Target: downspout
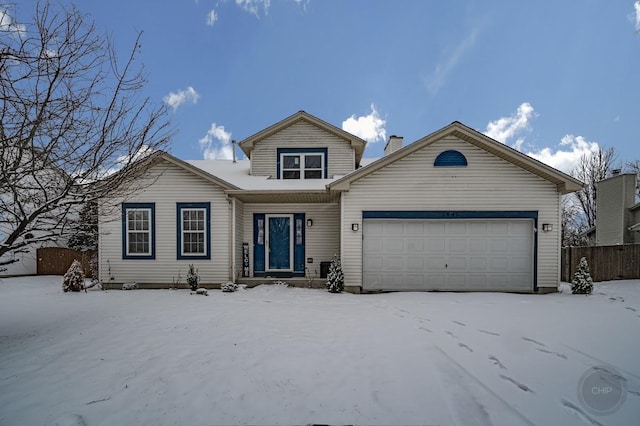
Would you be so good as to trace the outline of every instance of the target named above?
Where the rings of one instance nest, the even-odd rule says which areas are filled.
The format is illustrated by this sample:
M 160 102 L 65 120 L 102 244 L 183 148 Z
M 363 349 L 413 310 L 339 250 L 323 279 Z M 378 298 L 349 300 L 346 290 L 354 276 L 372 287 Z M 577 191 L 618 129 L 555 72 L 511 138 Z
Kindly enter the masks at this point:
M 231 272 L 232 274 L 231 281 L 236 284 L 236 200 L 234 196 L 231 200 L 232 206 L 231 234 L 231 251 L 232 249 L 231 258 Z M 234 158 L 235 156 L 235 149 L 234 151 Z
M 562 231 L 563 233 L 562 224 L 562 194 L 558 191 L 558 216 L 557 237 L 556 241 L 559 248 L 558 258 L 557 263 L 558 261 L 557 285 L 558 285 L 557 290 L 561 289 L 560 288 L 560 284 L 562 281 L 562 272 L 564 265 L 562 261 L 562 253 L 563 249 L 562 244 Z
M 339 254 L 341 262 L 343 266 L 343 273 L 344 271 L 344 259 L 343 255 L 344 243 L 344 229 L 345 225 L 344 220 L 345 222 L 344 211 L 344 193 L 342 190 L 340 193 L 340 239 Z M 347 281 L 346 278 L 345 276 L 345 281 Z
M 103 266 L 104 260 L 103 253 L 103 239 L 102 234 L 103 234 L 102 230 L 103 226 L 102 215 L 102 208 L 99 203 L 98 208 L 98 245 L 97 249 L 98 263 L 98 271 L 96 271 L 98 277 L 94 277 L 100 279 L 105 276 L 103 272 Z M 105 289 L 104 283 L 100 282 L 103 290 Z
M 232 207 L 231 230 L 231 276 L 231 281 L 236 284 L 236 200 L 234 196 L 231 200 Z M 237 163 L 236 150 L 236 140 L 232 140 L 232 160 L 235 165 Z

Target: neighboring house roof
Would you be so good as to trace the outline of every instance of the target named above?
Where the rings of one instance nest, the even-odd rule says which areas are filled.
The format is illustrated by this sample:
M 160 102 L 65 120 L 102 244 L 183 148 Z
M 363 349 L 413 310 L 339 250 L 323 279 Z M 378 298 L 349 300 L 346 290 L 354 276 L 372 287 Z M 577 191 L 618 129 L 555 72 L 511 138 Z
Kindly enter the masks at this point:
M 374 162 L 330 183 L 328 187 L 335 190 L 348 190 L 351 183 L 411 154 L 448 136 L 454 136 L 495 155 L 544 179 L 556 185 L 558 191 L 562 194 L 573 192 L 582 188 L 584 183 L 558 170 L 520 152 L 481 133 L 459 122 L 455 121 L 449 125 L 406 146 Z
M 640 203 L 638 203 L 628 209 L 631 211 L 634 211 L 640 209 Z
M 356 163 L 359 164 L 365 149 L 366 141 L 352 134 L 322 120 L 304 111 L 300 111 L 275 124 L 237 143 L 249 159 L 255 144 L 262 140 L 295 124 L 300 121 L 305 121 L 334 135 L 347 141 L 354 150 Z

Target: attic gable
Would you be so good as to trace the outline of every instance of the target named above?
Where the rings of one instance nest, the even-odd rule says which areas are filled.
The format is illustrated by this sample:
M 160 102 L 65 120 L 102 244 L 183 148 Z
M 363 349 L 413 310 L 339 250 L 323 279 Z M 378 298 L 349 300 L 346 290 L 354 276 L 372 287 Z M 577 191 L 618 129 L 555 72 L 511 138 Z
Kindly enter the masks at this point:
M 322 120 L 304 111 L 300 111 L 279 122 L 245 139 L 238 144 L 247 157 L 251 159 L 251 154 L 256 144 L 265 139 L 294 125 L 301 122 L 307 123 L 323 130 L 343 140 L 349 144 L 354 151 L 356 163 L 359 164 L 365 149 L 366 142 L 354 135 Z

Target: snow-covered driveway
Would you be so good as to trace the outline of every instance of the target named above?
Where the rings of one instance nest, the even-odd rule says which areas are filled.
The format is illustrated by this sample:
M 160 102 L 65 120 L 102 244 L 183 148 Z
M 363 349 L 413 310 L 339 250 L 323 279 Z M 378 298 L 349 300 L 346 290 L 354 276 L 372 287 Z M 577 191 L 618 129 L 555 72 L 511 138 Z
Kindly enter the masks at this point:
M 320 290 L 265 286 L 229 294 L 213 290 L 208 297 L 190 295 L 188 290 L 91 291 L 79 294 L 61 293 L 61 277 L 31 277 L 0 280 L 0 425 L 83 424 L 91 425 L 164 424 L 191 425 L 228 424 L 429 424 L 500 425 L 561 424 L 565 425 L 636 424 L 640 416 L 640 280 L 597 284 L 593 296 L 576 296 L 566 293 L 543 295 L 483 293 L 396 293 L 367 295 L 333 294 Z M 626 399 L 607 416 L 593 412 L 594 400 L 581 403 L 578 394 L 580 379 L 592 367 L 606 367 L 626 388 Z

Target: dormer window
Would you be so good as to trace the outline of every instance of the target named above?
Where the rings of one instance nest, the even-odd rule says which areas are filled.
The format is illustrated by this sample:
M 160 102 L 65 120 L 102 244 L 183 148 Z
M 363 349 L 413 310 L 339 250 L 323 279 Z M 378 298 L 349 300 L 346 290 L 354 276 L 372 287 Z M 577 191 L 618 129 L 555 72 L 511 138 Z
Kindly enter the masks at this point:
M 278 159 L 278 179 L 322 179 L 327 177 L 327 148 L 321 148 L 301 149 L 281 148 L 277 151 Z

